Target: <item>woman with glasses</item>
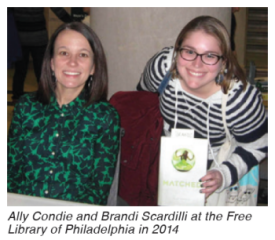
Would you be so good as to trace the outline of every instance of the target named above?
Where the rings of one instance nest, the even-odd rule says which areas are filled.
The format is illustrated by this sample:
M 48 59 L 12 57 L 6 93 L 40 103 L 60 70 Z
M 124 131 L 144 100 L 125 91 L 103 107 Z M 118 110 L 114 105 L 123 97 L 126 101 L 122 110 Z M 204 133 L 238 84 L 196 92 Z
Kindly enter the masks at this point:
M 174 47 L 167 47 L 152 57 L 147 63 L 137 88 L 139 90 L 158 92 L 163 79 L 169 78 L 160 97 L 160 108 L 164 121 L 164 135 L 169 136 L 172 128 L 194 129 L 196 138 L 206 138 L 210 139 L 208 159 L 208 173 L 201 178 L 202 186 L 201 192 L 205 194 L 206 198 L 216 191 L 221 191 L 236 183 L 242 176 L 267 156 L 267 119 L 260 92 L 246 81 L 245 75 L 232 53 L 230 46 L 230 37 L 224 25 L 217 19 L 207 16 L 201 16 L 190 21 L 182 30 L 178 36 Z M 221 102 L 224 93 L 229 93 L 226 108 L 226 123 L 230 132 L 235 138 L 238 144 L 230 157 L 218 167 L 210 167 L 226 138 L 224 126 L 222 120 Z

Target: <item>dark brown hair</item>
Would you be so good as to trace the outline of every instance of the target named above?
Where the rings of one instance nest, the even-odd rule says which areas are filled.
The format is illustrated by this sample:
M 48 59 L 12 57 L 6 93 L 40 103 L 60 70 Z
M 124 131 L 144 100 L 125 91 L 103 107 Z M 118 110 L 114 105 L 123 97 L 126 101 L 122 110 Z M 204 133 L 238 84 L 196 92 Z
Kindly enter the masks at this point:
M 242 81 L 245 90 L 247 84 L 246 77 L 244 72 L 238 63 L 236 59 L 231 50 L 230 39 L 228 32 L 225 27 L 224 24 L 217 19 L 213 17 L 209 16 L 200 16 L 190 21 L 182 30 L 178 36 L 175 45 L 174 50 L 176 54 L 175 60 L 178 57 L 179 51 L 183 42 L 187 38 L 190 33 L 201 30 L 208 34 L 209 34 L 216 38 L 220 43 L 220 47 L 222 52 L 223 60 L 225 63 L 225 68 L 227 69 L 227 73 L 224 74 L 224 80 L 220 84 L 224 93 L 228 93 L 227 92 L 230 86 L 231 81 Z M 174 61 L 170 69 L 172 73 L 173 78 L 179 78 L 177 70 L 176 61 Z
M 82 34 L 88 41 L 94 54 L 94 58 L 95 70 L 93 75 L 93 79 L 89 88 L 87 80 L 84 87 L 86 104 L 85 105 L 87 106 L 95 102 L 103 101 L 107 101 L 107 87 L 108 83 L 107 66 L 105 54 L 101 43 L 99 39 L 93 30 L 83 23 L 79 22 L 73 22 L 61 25 L 52 35 L 46 49 L 44 56 L 42 67 L 41 77 L 39 82 L 37 94 L 37 100 L 44 104 L 49 104 L 51 95 L 55 92 L 56 85 L 54 79 L 52 75 L 51 64 L 51 60 L 54 54 L 54 46 L 57 36 L 63 31 L 67 29 L 75 31 Z

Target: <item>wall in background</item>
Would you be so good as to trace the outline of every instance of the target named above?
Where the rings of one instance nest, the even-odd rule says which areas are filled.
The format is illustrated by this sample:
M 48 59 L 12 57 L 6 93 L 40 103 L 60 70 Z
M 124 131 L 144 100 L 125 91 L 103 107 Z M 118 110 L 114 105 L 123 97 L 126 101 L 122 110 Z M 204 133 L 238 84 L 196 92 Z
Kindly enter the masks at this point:
M 246 38 L 246 8 L 240 8 L 239 12 L 236 12 L 235 14 L 237 25 L 236 27 L 235 38 L 236 49 L 237 57 L 239 63 L 244 69 L 245 65 L 245 58 L 246 42 L 245 44 Z

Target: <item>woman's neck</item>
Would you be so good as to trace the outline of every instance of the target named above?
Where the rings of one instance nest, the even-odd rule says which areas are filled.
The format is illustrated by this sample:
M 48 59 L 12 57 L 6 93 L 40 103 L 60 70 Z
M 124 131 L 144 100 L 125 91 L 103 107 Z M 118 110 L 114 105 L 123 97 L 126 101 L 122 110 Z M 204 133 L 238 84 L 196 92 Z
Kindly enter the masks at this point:
M 185 85 L 184 81 L 180 80 L 180 84 L 183 90 L 184 90 L 190 94 L 191 94 L 202 99 L 206 99 L 213 95 L 217 92 L 221 90 L 221 86 L 216 84 L 214 81 L 210 84 L 201 88 L 195 89 L 190 88 Z
M 55 92 L 57 101 L 59 105 L 60 109 L 61 108 L 63 104 L 64 105 L 68 104 L 74 100 L 79 95 L 82 90 L 70 89 L 64 89 L 56 88 Z

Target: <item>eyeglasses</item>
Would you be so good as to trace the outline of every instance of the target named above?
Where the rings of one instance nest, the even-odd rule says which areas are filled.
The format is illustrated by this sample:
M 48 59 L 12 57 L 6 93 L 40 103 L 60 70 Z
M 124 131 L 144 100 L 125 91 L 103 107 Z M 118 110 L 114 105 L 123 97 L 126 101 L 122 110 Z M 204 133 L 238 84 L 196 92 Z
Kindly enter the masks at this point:
M 181 48 L 179 51 L 182 58 L 187 61 L 194 61 L 199 55 L 201 58 L 201 60 L 204 64 L 209 65 L 213 65 L 217 64 L 217 62 L 224 56 L 219 56 L 211 53 L 199 54 L 194 51 L 190 49 L 185 48 Z

